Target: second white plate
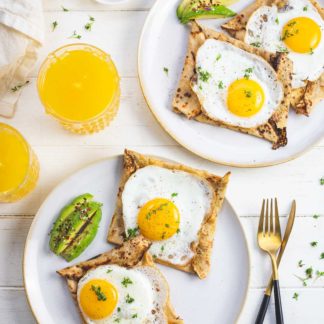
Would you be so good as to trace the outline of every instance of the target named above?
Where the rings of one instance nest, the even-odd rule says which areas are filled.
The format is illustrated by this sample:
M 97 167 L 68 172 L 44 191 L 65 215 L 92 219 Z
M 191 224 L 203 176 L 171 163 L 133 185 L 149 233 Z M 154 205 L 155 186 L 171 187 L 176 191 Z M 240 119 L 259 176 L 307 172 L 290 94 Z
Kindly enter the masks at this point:
M 103 203 L 103 215 L 98 233 L 95 239 L 82 255 L 72 262 L 73 263 L 88 259 L 114 247 L 105 240 L 113 212 L 120 175 L 122 168 L 122 157 L 115 157 L 89 166 L 75 173 L 54 189 L 44 202 L 36 215 L 28 235 L 25 248 L 24 263 L 24 277 L 27 296 L 34 314 L 39 324 L 76 324 L 80 323 L 79 313 L 69 293 L 65 280 L 59 277 L 56 271 L 69 265 L 66 261 L 52 253 L 49 249 L 49 232 L 62 207 L 75 197 L 86 192 L 93 193 L 95 200 Z M 195 324 L 234 323 L 242 309 L 248 288 L 250 268 L 248 248 L 242 228 L 235 212 L 226 200 L 218 220 L 212 259 L 211 271 L 207 279 L 201 280 L 192 275 L 166 267 L 159 266 L 169 282 L 171 294 L 171 300 L 178 314 L 184 318 L 186 324 Z
M 171 103 L 181 72 L 187 47 L 189 27 L 181 24 L 176 17 L 176 10 L 179 0 L 157 0 L 148 17 L 143 29 L 139 46 L 138 61 L 138 70 L 143 93 L 151 110 L 158 121 L 167 132 L 178 142 L 192 152 L 209 160 L 223 164 L 241 167 L 252 167 L 272 165 L 288 161 L 302 154 L 324 136 L 324 102 L 317 105 L 311 117 L 297 116 L 294 112 L 290 112 L 287 130 L 288 134 L 288 145 L 275 151 L 271 150 L 271 144 L 264 140 L 255 137 L 189 120 L 172 112 Z M 233 11 L 239 12 L 254 0 L 239 1 L 239 2 L 232 6 Z M 201 22 L 217 30 L 225 20 L 217 19 Z M 168 69 L 168 76 L 164 71 L 164 66 Z M 324 0 L 319 1 L 323 4 Z

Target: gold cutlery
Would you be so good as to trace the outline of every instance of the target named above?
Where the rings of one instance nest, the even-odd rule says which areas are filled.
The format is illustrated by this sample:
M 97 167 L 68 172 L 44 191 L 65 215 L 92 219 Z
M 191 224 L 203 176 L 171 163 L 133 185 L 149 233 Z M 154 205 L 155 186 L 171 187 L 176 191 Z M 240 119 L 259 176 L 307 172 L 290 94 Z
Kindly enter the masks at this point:
M 277 257 L 277 265 L 279 266 L 280 263 L 284 252 L 286 247 L 293 227 L 295 219 L 296 211 L 296 204 L 295 200 L 293 200 L 286 227 L 285 233 L 283 239 L 278 256 Z M 263 323 L 265 315 L 267 311 L 270 300 L 273 284 L 273 278 L 271 274 L 268 285 L 265 291 L 264 295 L 255 323 L 259 324 Z
M 270 257 L 272 264 L 272 280 L 274 288 L 275 303 L 276 319 L 277 324 L 284 324 L 281 302 L 279 282 L 278 269 L 277 258 L 276 260 L 277 253 L 282 244 L 279 216 L 278 208 L 277 199 L 275 199 L 275 208 L 273 208 L 273 199 L 271 199 L 269 209 L 269 199 L 263 201 L 260 217 L 257 237 L 259 246 L 263 251 L 267 252 Z M 257 323 L 263 323 L 262 322 L 255 322 Z

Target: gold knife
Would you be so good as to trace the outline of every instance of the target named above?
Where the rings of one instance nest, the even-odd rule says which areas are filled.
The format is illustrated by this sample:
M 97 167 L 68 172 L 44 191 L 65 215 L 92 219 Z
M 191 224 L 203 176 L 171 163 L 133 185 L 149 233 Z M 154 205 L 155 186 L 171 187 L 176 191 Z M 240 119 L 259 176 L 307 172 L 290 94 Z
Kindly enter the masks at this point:
M 280 249 L 280 250 L 277 257 L 277 265 L 279 266 L 281 260 L 284 252 L 291 233 L 294 224 L 296 212 L 296 202 L 297 201 L 293 200 L 288 220 L 285 232 Z M 271 295 L 273 285 L 273 281 L 272 274 L 268 284 L 268 285 L 265 291 L 265 292 L 261 305 L 256 319 L 255 324 L 262 324 L 264 320 L 265 315 L 267 311 Z

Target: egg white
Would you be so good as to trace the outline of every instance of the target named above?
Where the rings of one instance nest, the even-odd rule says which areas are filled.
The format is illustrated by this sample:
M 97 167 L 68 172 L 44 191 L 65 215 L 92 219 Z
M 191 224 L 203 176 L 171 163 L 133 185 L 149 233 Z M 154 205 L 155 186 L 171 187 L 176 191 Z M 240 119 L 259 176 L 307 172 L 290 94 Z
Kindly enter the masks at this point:
M 119 323 L 127 324 L 146 323 L 166 323 L 166 319 L 163 310 L 168 294 L 168 287 L 164 278 L 158 270 L 152 267 L 146 266 L 141 266 L 130 269 L 125 268 L 115 265 L 100 266 L 93 270 L 88 271 L 81 279 L 78 284 L 77 297 L 80 306 L 80 301 L 79 296 L 82 288 L 88 281 L 96 279 L 105 280 L 114 285 L 118 292 L 118 302 L 116 307 L 112 314 L 106 318 L 98 320 L 91 320 L 80 308 L 86 323 L 93 324 L 115 324 L 119 319 Z M 124 278 L 128 278 L 133 282 L 125 287 L 122 283 Z M 135 300 L 131 303 L 126 303 L 125 300 L 128 293 Z M 131 317 L 136 314 L 136 318 Z
M 292 88 L 304 87 L 306 80 L 315 81 L 324 71 L 324 22 L 317 10 L 308 0 L 289 0 L 285 9 L 278 10 L 277 6 L 262 6 L 252 14 L 247 24 L 246 29 L 245 42 L 252 45 L 262 48 L 270 52 L 277 52 L 288 51 L 288 56 L 293 63 Z M 311 19 L 319 25 L 322 33 L 322 37 L 318 46 L 309 53 L 297 53 L 290 50 L 281 39 L 282 29 L 288 21 L 297 17 L 307 17 Z
M 207 82 L 198 77 L 196 82 L 192 84 L 193 91 L 197 94 L 203 110 L 208 117 L 217 121 L 219 120 L 231 125 L 243 127 L 256 127 L 267 122 L 277 108 L 283 97 L 283 87 L 281 83 L 277 78 L 276 73 L 270 65 L 263 59 L 238 48 L 226 42 L 213 39 L 208 39 L 198 50 L 196 58 L 196 70 L 206 71 L 211 75 Z M 247 69 L 252 69 L 252 73 L 249 73 L 249 79 L 257 82 L 263 89 L 265 96 L 264 105 L 258 113 L 249 117 L 240 117 L 230 112 L 227 106 L 227 96 L 228 88 L 234 81 L 244 78 Z M 218 86 L 222 81 L 222 87 Z
M 155 166 L 147 166 L 136 171 L 128 180 L 125 185 L 122 196 L 122 204 L 125 229 L 132 229 L 137 227 L 137 218 L 140 208 L 147 202 L 155 198 L 164 198 L 172 200 L 177 207 L 180 213 L 180 232 L 167 239 L 159 241 L 154 241 L 149 251 L 160 259 L 173 264 L 184 265 L 194 256 L 190 243 L 198 241 L 198 234 L 205 215 L 209 212 L 214 193 L 210 185 L 203 179 L 183 171 L 177 171 Z M 178 195 L 172 197 L 173 192 Z

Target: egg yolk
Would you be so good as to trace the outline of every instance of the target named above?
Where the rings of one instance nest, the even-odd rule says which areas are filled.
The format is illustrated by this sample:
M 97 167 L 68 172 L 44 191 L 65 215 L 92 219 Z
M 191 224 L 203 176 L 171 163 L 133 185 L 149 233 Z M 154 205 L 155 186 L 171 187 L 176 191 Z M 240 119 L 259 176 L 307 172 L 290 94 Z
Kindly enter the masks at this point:
M 174 203 L 170 200 L 162 198 L 157 198 L 149 201 L 140 208 L 138 215 L 138 226 L 142 235 L 151 240 L 157 241 L 167 239 L 171 237 L 178 232 L 180 220 L 180 214 L 178 209 Z
M 80 304 L 82 310 L 89 318 L 94 320 L 101 319 L 105 318 L 112 314 L 117 304 L 118 300 L 118 293 L 116 288 L 112 284 L 107 281 L 99 279 L 95 279 L 89 281 L 82 287 L 79 298 Z
M 227 106 L 230 112 L 237 116 L 244 117 L 249 117 L 254 115 L 260 111 L 264 103 L 265 97 L 264 92 L 261 86 L 255 81 L 244 78 L 235 81 L 231 83 L 228 89 L 227 100 Z
M 298 17 L 288 21 L 285 25 L 283 29 L 281 38 L 284 43 L 293 51 L 299 53 L 311 53 L 318 45 L 321 39 L 321 30 L 319 25 L 311 19 L 306 17 Z

